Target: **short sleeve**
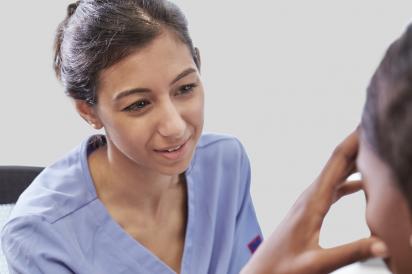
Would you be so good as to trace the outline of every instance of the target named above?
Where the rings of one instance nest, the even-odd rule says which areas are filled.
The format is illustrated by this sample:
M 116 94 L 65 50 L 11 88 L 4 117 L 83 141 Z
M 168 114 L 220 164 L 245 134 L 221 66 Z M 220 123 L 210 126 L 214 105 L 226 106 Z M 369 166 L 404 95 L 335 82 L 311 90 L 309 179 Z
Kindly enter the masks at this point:
M 249 160 L 242 146 L 242 152 L 241 169 L 243 184 L 242 196 L 239 211 L 236 217 L 236 228 L 232 251 L 231 261 L 228 274 L 238 274 L 243 267 L 247 262 L 263 240 L 262 232 L 258 223 L 250 192 L 251 173 Z
M 42 274 L 46 273 L 61 274 L 66 274 L 73 273 L 60 258 L 69 258 L 67 253 L 62 246 L 62 240 L 54 232 L 51 225 L 37 216 L 30 216 L 15 219 L 8 223 L 3 229 L 1 237 L 2 248 L 9 268 L 10 274 Z

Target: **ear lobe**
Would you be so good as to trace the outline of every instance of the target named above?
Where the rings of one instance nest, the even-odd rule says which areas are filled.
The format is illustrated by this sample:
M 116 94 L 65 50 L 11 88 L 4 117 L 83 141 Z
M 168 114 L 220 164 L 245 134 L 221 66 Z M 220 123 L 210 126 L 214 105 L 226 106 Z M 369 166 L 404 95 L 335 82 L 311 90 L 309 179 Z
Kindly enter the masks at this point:
M 200 72 L 201 66 L 201 61 L 200 52 L 198 48 L 196 47 L 194 48 L 196 57 L 197 64 L 196 64 Z
M 84 100 L 80 100 L 76 99 L 75 98 L 74 103 L 77 111 L 82 118 L 90 125 L 94 128 L 97 129 L 101 129 L 103 126 L 98 116 L 97 116 L 95 108 Z

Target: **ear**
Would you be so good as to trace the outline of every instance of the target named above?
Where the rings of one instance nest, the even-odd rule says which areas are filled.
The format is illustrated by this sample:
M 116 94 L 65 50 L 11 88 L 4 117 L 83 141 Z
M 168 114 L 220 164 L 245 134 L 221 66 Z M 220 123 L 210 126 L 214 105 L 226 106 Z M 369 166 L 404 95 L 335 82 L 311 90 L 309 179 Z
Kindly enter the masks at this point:
M 77 111 L 82 118 L 90 125 L 94 128 L 97 129 L 101 129 L 103 126 L 96 112 L 96 110 L 94 106 L 90 104 L 83 100 L 74 99 L 74 103 Z
M 201 61 L 200 52 L 198 48 L 196 46 L 195 48 L 195 52 L 197 64 L 196 64 L 198 68 L 198 69 L 200 73 L 201 67 Z

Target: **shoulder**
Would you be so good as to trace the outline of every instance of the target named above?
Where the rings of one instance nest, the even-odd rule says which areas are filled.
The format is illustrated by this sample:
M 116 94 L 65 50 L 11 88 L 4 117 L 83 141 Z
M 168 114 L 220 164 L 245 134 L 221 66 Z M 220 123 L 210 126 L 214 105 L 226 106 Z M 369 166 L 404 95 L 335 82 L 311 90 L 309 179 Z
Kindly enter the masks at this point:
M 31 215 L 33 216 L 27 216 L 15 218 L 5 225 L 1 232 L 1 240 L 2 248 L 6 256 L 9 260 L 18 259 L 24 260 L 26 256 L 38 247 L 38 244 L 47 245 L 50 241 L 50 238 L 53 237 L 51 226 L 43 217 Z M 49 240 L 45 241 L 48 237 Z
M 210 132 L 206 132 L 201 135 L 201 136 L 198 143 L 198 148 L 203 148 L 211 146 L 222 146 L 229 144 L 233 144 L 238 143 L 236 144 L 240 145 L 240 141 L 234 136 L 229 134 L 216 133 Z
M 210 196 L 225 196 L 224 200 L 227 202 L 232 198 L 235 204 L 240 197 L 242 197 L 249 187 L 251 173 L 249 160 L 244 148 L 240 141 L 235 137 L 227 134 L 205 133 L 201 137 L 198 143 L 194 157 L 187 173 L 192 178 L 197 182 L 196 187 Z
M 87 158 L 86 153 L 87 145 L 87 141 L 85 141 L 62 158 L 42 171 L 25 191 L 20 196 L 11 214 L 8 222 L 26 216 L 41 216 L 41 218 L 50 223 L 70 214 L 88 203 L 96 197 L 90 185 L 90 177 L 87 166 Z
M 14 273 L 49 273 L 48 271 L 55 273 L 70 273 L 59 262 L 70 263 L 73 256 L 66 243 L 67 239 L 64 234 L 63 237 L 55 228 L 53 224 L 51 224 L 42 216 L 31 215 L 27 216 L 17 217 L 4 226 L 1 232 L 1 243 L 3 252 L 10 270 Z
M 196 151 L 197 154 L 205 155 L 209 155 L 214 156 L 215 160 L 220 159 L 229 159 L 233 160 L 237 158 L 239 159 L 246 156 L 245 150 L 241 142 L 237 138 L 233 136 L 228 134 L 208 133 L 203 133 L 198 143 Z
M 42 216 L 31 215 L 27 216 L 19 217 L 15 218 L 9 222 L 2 228 L 1 233 L 1 242 L 3 247 L 7 247 L 14 246 L 16 242 L 25 243 L 26 248 L 31 248 L 36 243 L 37 239 L 38 232 L 45 230 L 47 226 L 50 226 L 50 223 L 45 220 Z

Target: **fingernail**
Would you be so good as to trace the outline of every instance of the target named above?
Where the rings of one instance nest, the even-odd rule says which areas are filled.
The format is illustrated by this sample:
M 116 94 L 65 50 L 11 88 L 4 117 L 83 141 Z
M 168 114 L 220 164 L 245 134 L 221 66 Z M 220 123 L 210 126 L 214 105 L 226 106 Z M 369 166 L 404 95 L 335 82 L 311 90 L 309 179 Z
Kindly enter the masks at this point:
M 388 256 L 388 253 L 386 245 L 382 242 L 377 242 L 373 244 L 372 244 L 371 248 L 371 252 L 375 257 L 379 257 L 384 258 Z

